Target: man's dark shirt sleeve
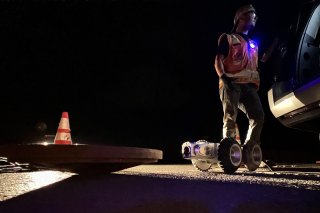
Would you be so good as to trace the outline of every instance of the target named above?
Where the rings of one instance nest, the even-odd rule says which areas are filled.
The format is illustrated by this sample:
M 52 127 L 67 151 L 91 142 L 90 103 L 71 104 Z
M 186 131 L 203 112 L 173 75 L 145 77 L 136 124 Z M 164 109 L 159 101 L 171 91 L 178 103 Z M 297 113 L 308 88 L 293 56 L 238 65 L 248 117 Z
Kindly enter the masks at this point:
M 227 57 L 229 50 L 229 44 L 227 38 L 227 37 L 225 34 L 223 37 L 221 37 L 219 45 L 218 43 L 217 54 L 222 54 L 226 57 Z

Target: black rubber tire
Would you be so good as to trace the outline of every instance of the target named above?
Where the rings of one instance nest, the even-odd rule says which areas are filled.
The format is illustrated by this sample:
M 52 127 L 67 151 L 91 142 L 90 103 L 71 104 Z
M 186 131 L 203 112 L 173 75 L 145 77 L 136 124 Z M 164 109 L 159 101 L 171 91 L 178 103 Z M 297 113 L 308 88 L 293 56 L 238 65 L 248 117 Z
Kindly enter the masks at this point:
M 255 171 L 260 165 L 262 161 L 262 152 L 261 148 L 259 144 L 251 144 L 247 145 L 244 145 L 243 150 L 243 160 L 246 166 L 249 171 Z
M 223 170 L 225 174 L 231 174 L 235 173 L 238 168 L 240 167 L 242 159 L 242 150 L 240 144 L 235 140 L 231 138 L 225 138 L 221 140 L 218 150 L 218 158 L 219 164 Z

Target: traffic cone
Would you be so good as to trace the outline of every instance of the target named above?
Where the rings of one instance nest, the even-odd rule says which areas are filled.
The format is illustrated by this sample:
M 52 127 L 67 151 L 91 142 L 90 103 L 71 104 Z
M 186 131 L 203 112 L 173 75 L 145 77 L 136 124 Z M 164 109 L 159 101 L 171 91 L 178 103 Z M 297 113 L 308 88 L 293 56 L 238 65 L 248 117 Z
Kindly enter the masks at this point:
M 236 135 L 235 140 L 240 144 L 241 144 L 241 140 L 238 126 L 239 125 L 235 124 L 236 131 Z
M 54 141 L 54 144 L 72 144 L 71 135 L 70 131 L 71 132 L 69 123 L 69 119 L 68 112 L 63 112 L 62 115 L 58 128 Z

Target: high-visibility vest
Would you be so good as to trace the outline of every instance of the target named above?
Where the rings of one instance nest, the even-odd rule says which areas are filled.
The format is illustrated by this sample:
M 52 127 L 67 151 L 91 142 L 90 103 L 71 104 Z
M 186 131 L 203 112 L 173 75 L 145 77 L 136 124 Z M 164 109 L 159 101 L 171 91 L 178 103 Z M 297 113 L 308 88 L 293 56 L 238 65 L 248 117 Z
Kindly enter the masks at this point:
M 227 57 L 223 59 L 224 70 L 227 76 L 232 78 L 234 83 L 254 83 L 258 88 L 260 84 L 260 81 L 258 69 L 258 45 L 254 41 L 250 39 L 247 42 L 241 35 L 235 34 L 222 34 L 219 39 L 219 43 L 222 36 L 226 35 L 229 45 L 229 51 Z M 222 83 L 220 80 L 220 84 Z

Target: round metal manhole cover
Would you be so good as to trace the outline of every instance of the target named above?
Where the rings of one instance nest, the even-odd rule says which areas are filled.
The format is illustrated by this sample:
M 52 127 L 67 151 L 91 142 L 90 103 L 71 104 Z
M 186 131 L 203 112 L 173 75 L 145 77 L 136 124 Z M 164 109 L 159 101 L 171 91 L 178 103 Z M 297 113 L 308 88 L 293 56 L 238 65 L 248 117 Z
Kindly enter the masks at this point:
M 162 159 L 163 155 L 162 150 L 134 147 L 102 145 L 77 144 L 67 145 L 61 145 L 51 144 L 47 145 L 39 144 L 16 144 L 12 145 L 0 145 L 0 156 L 5 157 L 11 162 L 27 163 L 36 168 L 52 169 L 77 173 L 82 174 L 109 173 L 132 167 L 137 165 L 155 163 Z

